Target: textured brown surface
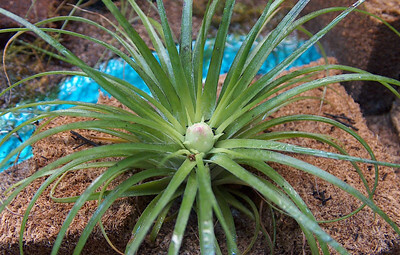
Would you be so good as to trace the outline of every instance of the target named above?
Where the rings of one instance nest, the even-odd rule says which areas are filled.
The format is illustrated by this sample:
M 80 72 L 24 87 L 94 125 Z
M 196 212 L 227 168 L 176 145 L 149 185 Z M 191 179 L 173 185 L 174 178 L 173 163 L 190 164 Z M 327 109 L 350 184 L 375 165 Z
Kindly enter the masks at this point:
M 32 1 L 32 7 L 30 1 L 22 0 L 10 0 L 6 1 L 0 1 L 0 7 L 12 12 L 21 17 L 24 17 L 33 24 L 39 21 L 50 17 L 53 15 L 56 8 L 56 4 L 57 0 L 40 0 Z M 19 27 L 20 24 L 9 18 L 0 14 L 0 28 Z M 7 41 L 12 35 L 11 33 L 0 33 L 0 47 L 3 47 Z
M 392 245 L 398 242 L 398 237 L 390 227 L 379 217 L 374 218 L 374 214 L 369 209 L 365 209 L 355 216 L 338 223 L 323 224 L 324 229 L 354 254 L 377 254 L 382 251 L 389 250 Z M 319 220 L 340 217 L 354 209 L 361 204 L 331 185 L 299 171 L 285 167 L 273 165 L 295 188 Z M 324 104 L 319 112 L 319 100 L 308 100 L 296 103 L 277 112 L 274 116 L 293 114 L 344 114 L 355 122 L 354 126 L 359 129 L 358 134 L 367 140 L 379 160 L 394 161 L 393 157 L 385 152 L 385 148 L 379 142 L 376 137 L 367 127 L 358 107 L 339 84 L 334 84 L 327 89 L 326 99 L 330 104 Z M 59 227 L 71 206 L 56 204 L 50 201 L 46 192 L 39 200 L 33 211 L 32 218 L 28 222 L 25 238 L 25 247 L 28 254 L 48 254 Z M 110 237 L 117 242 L 118 247 L 122 247 L 129 237 L 129 231 L 138 214 L 143 209 L 144 199 L 132 200 L 121 200 L 106 216 L 105 225 Z M 398 224 L 400 224 L 400 207 L 398 199 L 400 191 L 398 178 L 392 168 L 380 167 L 379 183 L 375 199 L 376 203 Z M 277 222 L 278 230 L 276 254 L 299 254 L 307 250 L 302 234 L 293 220 L 277 214 Z M 35 163 L 31 163 L 31 171 L 35 171 L 35 165 L 41 166 L 57 157 L 70 153 L 79 142 L 75 141 L 68 132 L 53 137 L 35 145 Z M 352 138 L 338 129 L 322 124 L 301 122 L 279 126 L 275 130 L 305 130 L 311 132 L 321 132 L 335 137 L 346 148 L 350 155 L 366 157 L 368 156 Z M 17 254 L 17 240 L 20 217 L 5 210 L 0 216 L 0 251 L 4 254 Z M 362 185 L 357 174 L 348 163 L 305 156 L 295 156 L 318 166 L 344 180 L 361 191 L 365 190 Z M 65 196 L 79 194 L 100 171 L 82 171 L 67 176 L 58 189 L 57 195 Z M 61 254 L 69 254 L 86 222 L 95 208 L 95 202 L 90 202 L 84 206 L 68 232 Z M 170 222 L 165 225 L 155 244 L 146 242 L 138 254 L 166 254 L 173 224 Z M 196 219 L 192 216 L 182 249 L 182 254 L 199 254 Z M 103 251 L 107 245 L 97 229 L 89 241 L 84 254 L 113 254 L 110 249 Z M 252 224 L 240 215 L 235 219 L 238 225 L 239 245 L 243 249 L 251 237 Z M 41 183 L 37 181 L 26 189 L 10 206 L 11 211 L 22 213 L 29 198 Z M 331 151 L 335 151 L 320 143 L 305 139 L 291 139 L 290 143 Z M 268 252 L 264 238 L 260 237 L 250 254 L 264 254 Z M 312 195 L 313 190 L 324 191 L 327 196 L 333 197 L 324 205 Z M 359 164 L 361 169 L 365 175 L 368 182 L 372 183 L 374 176 L 373 170 L 368 170 L 368 166 Z M 270 229 L 268 210 L 264 204 L 263 221 L 266 228 Z M 306 94 L 321 97 L 323 92 L 320 88 Z M 57 125 L 65 121 L 60 119 L 50 125 Z M 80 130 L 81 134 L 85 136 L 90 134 Z M 216 234 L 221 237 L 219 228 Z
M 322 41 L 328 52 L 328 54 L 337 58 L 339 63 L 356 67 L 366 70 L 372 73 L 399 79 L 400 75 L 400 37 L 386 27 L 383 23 L 376 19 L 359 13 L 353 13 L 349 15 L 327 34 Z M 389 111 L 394 97 L 391 93 L 380 85 L 372 82 L 350 82 L 352 83 L 344 84 L 347 90 L 360 105 L 364 113 L 369 115 L 374 114 L 378 114 Z M 367 11 L 382 18 L 399 31 L 400 28 L 400 0 L 367 0 L 359 9 Z M 342 6 L 347 7 L 354 3 L 354 0 L 312 0 L 305 9 L 305 13 L 333 6 Z M 306 24 L 306 27 L 315 33 L 339 14 L 336 12 L 323 15 L 312 21 Z

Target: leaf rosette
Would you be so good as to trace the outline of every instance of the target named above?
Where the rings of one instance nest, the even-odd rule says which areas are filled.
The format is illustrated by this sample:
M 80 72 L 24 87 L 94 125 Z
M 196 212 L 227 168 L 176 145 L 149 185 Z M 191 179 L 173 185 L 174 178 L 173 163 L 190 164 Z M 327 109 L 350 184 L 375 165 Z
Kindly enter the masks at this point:
M 53 183 L 57 183 L 66 173 L 96 167 L 107 167 L 80 196 L 55 200 L 74 204 L 63 224 L 53 246 L 52 254 L 57 254 L 69 227 L 80 209 L 87 201 L 98 200 L 98 207 L 83 231 L 73 253 L 80 254 L 91 233 L 109 207 L 120 197 L 138 196 L 143 192 L 154 197 L 138 220 L 132 231 L 132 238 L 126 247 L 125 254 L 135 254 L 150 230 L 153 241 L 174 203 L 179 204 L 168 254 L 178 254 L 191 211 L 197 214 L 201 254 L 221 254 L 214 232 L 215 218 L 224 231 L 228 254 L 246 253 L 251 249 L 261 229 L 258 210 L 250 195 L 232 188 L 232 184 L 250 187 L 267 200 L 272 207 L 294 218 L 301 227 L 312 254 L 329 254 L 328 245 L 342 254 L 348 254 L 346 250 L 325 232 L 297 192 L 269 163 L 273 162 L 293 167 L 322 179 L 345 191 L 362 202 L 362 206 L 343 218 L 351 216 L 367 206 L 386 221 L 400 235 L 400 229 L 372 200 L 377 184 L 377 178 L 371 188 L 354 162 L 374 164 L 377 176 L 379 165 L 400 167 L 396 164 L 377 161 L 367 143 L 355 132 L 337 121 L 314 115 L 297 115 L 265 120 L 274 112 L 286 105 L 305 98 L 298 95 L 304 92 L 338 82 L 371 80 L 378 82 L 399 96 L 393 86 L 400 86 L 399 81 L 345 66 L 328 64 L 315 67 L 309 67 L 284 75 L 278 76 L 304 52 L 315 44 L 331 29 L 364 1 L 358 1 L 348 8 L 330 8 L 299 17 L 309 0 L 299 0 L 283 16 L 278 16 L 277 26 L 272 31 L 264 31 L 265 26 L 284 6 L 284 0 L 268 1 L 261 15 L 244 40 L 221 87 L 218 84 L 225 43 L 234 7 L 234 0 L 226 0 L 218 30 L 206 79 L 202 79 L 205 43 L 219 0 L 209 1 L 197 36 L 192 43 L 192 0 L 183 0 L 180 40 L 177 47 L 162 0 L 156 0 L 160 23 L 147 16 L 134 0 L 127 0 L 145 27 L 157 55 L 157 59 L 135 28 L 111 0 L 102 0 L 117 22 L 112 30 L 90 20 L 76 16 L 55 17 L 33 24 L 0 7 L 0 13 L 19 22 L 23 28 L 2 29 L 0 33 L 32 31 L 58 51 L 56 53 L 43 49 L 36 49 L 54 58 L 71 64 L 82 71 L 56 71 L 41 73 L 11 85 L 0 96 L 27 80 L 53 74 L 78 75 L 91 78 L 129 110 L 107 105 L 62 101 L 32 103 L 1 111 L 2 115 L 38 105 L 70 104 L 75 107 L 42 113 L 23 123 L 5 136 L 0 145 L 25 126 L 33 122 L 63 116 L 81 117 L 89 119 L 42 131 L 38 129 L 33 136 L 9 154 L 1 164 L 31 144 L 57 133 L 77 129 L 92 130 L 106 134 L 118 142 L 79 151 L 56 160 L 24 180 L 12 186 L 6 193 L 6 197 L 0 206 L 0 212 L 6 209 L 18 193 L 38 178 L 47 177 L 30 201 L 22 220 L 20 236 L 20 250 L 23 254 L 23 235 L 28 217 L 39 196 Z M 137 72 L 150 90 L 150 95 L 123 80 L 104 73 L 87 65 L 49 33 L 74 36 L 97 43 L 121 58 Z M 254 80 L 263 63 L 281 41 L 297 29 L 304 31 L 302 24 L 326 12 L 341 11 L 335 19 L 309 39 L 269 72 Z M 312 121 L 326 123 L 343 130 L 355 138 L 370 153 L 371 159 L 352 157 L 331 137 L 319 134 L 294 132 L 261 134 L 263 131 L 280 124 L 297 121 Z M 302 154 L 351 161 L 364 184 L 368 195 L 366 196 L 342 180 L 315 166 L 300 160 L 288 153 Z M 64 29 L 49 28 L 44 25 L 59 21 L 73 21 L 96 27 L 114 38 L 120 47 L 116 47 L 101 40 Z M 256 222 L 253 239 L 245 251 L 240 251 L 237 246 L 233 207 Z M 326 152 L 294 145 L 279 140 L 295 137 L 311 138 L 338 149 L 339 153 Z M 309 75 L 330 70 L 343 70 L 345 74 L 309 80 Z M 110 182 L 125 172 L 132 172 L 131 176 L 112 189 L 107 189 Z M 273 251 L 273 241 L 268 244 Z M 262 173 L 265 178 L 253 172 Z M 254 171 L 244 167 L 249 165 Z

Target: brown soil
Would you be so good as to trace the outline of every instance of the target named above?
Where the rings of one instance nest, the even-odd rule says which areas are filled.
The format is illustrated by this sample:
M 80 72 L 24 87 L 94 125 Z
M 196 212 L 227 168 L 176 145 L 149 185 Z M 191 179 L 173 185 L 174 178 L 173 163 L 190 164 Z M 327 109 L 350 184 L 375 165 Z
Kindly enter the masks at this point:
M 381 218 L 377 217 L 368 209 L 364 209 L 355 216 L 341 222 L 322 225 L 325 230 L 354 254 L 376 254 L 389 250 L 398 244 L 399 238 L 389 226 Z M 358 207 L 360 203 L 337 188 L 300 171 L 280 166 L 273 166 L 294 186 L 319 220 L 331 219 L 345 215 Z M 379 160 L 393 162 L 394 158 L 387 153 L 375 135 L 368 129 L 357 104 L 348 96 L 340 85 L 334 84 L 327 89 L 326 100 L 331 104 L 324 104 L 319 112 L 319 100 L 308 100 L 296 103 L 277 112 L 274 116 L 293 114 L 320 114 L 345 115 L 353 120 L 360 135 L 367 140 Z M 47 190 L 39 199 L 28 222 L 24 244 L 27 254 L 48 254 L 61 223 L 71 207 L 71 204 L 56 204 L 49 199 Z M 144 198 L 137 199 L 121 199 L 107 214 L 103 220 L 107 233 L 120 250 L 130 237 L 130 230 L 148 200 Z M 18 231 L 21 217 L 17 215 L 22 213 L 34 191 L 39 187 L 41 180 L 26 188 L 21 194 L 0 217 L 0 250 L 5 254 L 18 254 L 17 241 Z M 26 164 L 30 173 L 49 162 L 73 151 L 80 142 L 73 139 L 69 133 L 62 133 L 34 145 L 35 158 Z M 380 167 L 379 184 L 374 200 L 396 223 L 400 225 L 400 212 L 398 178 L 393 169 L 385 167 Z M 298 254 L 309 251 L 300 230 L 295 222 L 289 218 L 276 213 L 278 233 L 275 254 Z M 337 128 L 322 124 L 301 122 L 279 126 L 274 130 L 305 130 L 311 132 L 319 132 L 336 137 L 351 155 L 365 157 L 369 157 L 354 139 Z M 361 191 L 365 190 L 358 176 L 349 163 L 297 155 L 296 157 L 318 166 L 344 180 Z M 79 194 L 101 171 L 90 170 L 67 175 L 57 189 L 56 196 L 69 196 Z M 96 207 L 95 201 L 86 204 L 70 228 L 60 254 L 70 254 L 79 235 L 89 217 Z M 169 222 L 163 228 L 155 243 L 146 242 L 138 254 L 165 254 L 169 243 L 173 222 Z M 182 249 L 182 254 L 199 254 L 196 221 L 195 215 L 192 215 Z M 113 254 L 101 235 L 100 231 L 96 228 L 83 254 Z M 239 214 L 235 220 L 238 225 L 239 247 L 244 248 L 251 238 L 252 224 Z M 291 139 L 291 143 L 329 151 L 333 151 L 323 144 L 305 139 Z M 250 254 L 265 254 L 269 252 L 264 238 L 260 237 Z M 369 166 L 359 164 L 370 186 L 374 179 L 374 172 Z M 269 209 L 264 205 L 262 220 L 265 227 L 270 230 L 270 218 Z M 316 191 L 323 192 L 331 199 L 323 203 L 312 194 Z M 19 172 L 11 170 L 1 174 L 2 179 L 6 178 L 16 179 L 13 175 L 17 174 L 19 179 Z M 51 123 L 49 127 L 60 125 L 66 121 L 78 121 L 79 119 L 69 119 L 61 118 Z M 306 94 L 321 97 L 323 92 L 320 88 Z M 78 130 L 84 136 L 89 136 L 89 132 Z M 221 231 L 217 228 L 218 237 Z M 21 165 L 16 168 L 22 170 Z
M 395 79 L 400 79 L 400 37 L 392 31 L 378 19 L 359 13 L 353 12 L 338 24 L 321 40 L 329 55 L 338 59 L 339 63 L 362 69 L 372 73 L 381 75 Z M 363 82 L 358 81 L 343 84 L 348 92 L 361 106 L 362 112 L 367 115 L 385 114 L 390 110 L 392 103 L 395 98 L 394 94 L 377 83 L 368 81 Z M 398 31 L 400 30 L 400 0 L 368 0 L 358 8 L 378 16 L 387 22 Z M 324 8 L 340 6 L 348 7 L 357 1 L 349 0 L 337 0 L 333 1 L 325 0 L 314 0 L 309 3 L 305 9 L 307 13 Z M 308 29 L 314 33 L 318 31 L 330 22 L 340 12 L 335 12 L 322 15 L 316 19 L 305 24 Z

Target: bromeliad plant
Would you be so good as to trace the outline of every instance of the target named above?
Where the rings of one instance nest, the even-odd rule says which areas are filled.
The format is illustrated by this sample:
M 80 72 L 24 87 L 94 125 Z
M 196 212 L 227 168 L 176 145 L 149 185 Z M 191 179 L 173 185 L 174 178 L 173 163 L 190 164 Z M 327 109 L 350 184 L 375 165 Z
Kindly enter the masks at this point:
M 183 0 L 181 32 L 179 46 L 175 44 L 162 1 L 157 0 L 160 26 L 144 14 L 134 0 L 127 0 L 146 28 L 159 59 L 156 59 L 149 48 L 111 0 L 102 0 L 118 22 L 112 31 L 90 20 L 73 16 L 51 18 L 34 25 L 1 8 L 0 13 L 20 22 L 24 28 L 2 30 L 1 32 L 17 32 L 32 31 L 56 49 L 59 54 L 43 50 L 53 58 L 62 60 L 80 68 L 82 72 L 68 71 L 46 72 L 27 79 L 55 74 L 78 75 L 91 77 L 130 111 L 107 105 L 60 101 L 35 103 L 4 110 L 2 114 L 44 104 L 74 104 L 73 108 L 45 112 L 23 123 L 4 138 L 2 143 L 21 128 L 35 121 L 62 116 L 88 117 L 86 121 L 67 124 L 37 133 L 7 156 L 3 163 L 25 147 L 56 133 L 76 129 L 94 130 L 117 137 L 120 142 L 82 150 L 52 162 L 31 176 L 11 187 L 0 207 L 1 213 L 22 190 L 39 177 L 47 177 L 30 202 L 22 221 L 20 236 L 20 248 L 22 253 L 23 233 L 30 211 L 43 191 L 68 172 L 97 167 L 108 167 L 79 197 L 66 199 L 74 204 L 62 226 L 53 247 L 52 254 L 57 253 L 68 228 L 80 208 L 89 200 L 99 200 L 98 207 L 83 231 L 73 254 L 80 253 L 94 227 L 101 224 L 101 216 L 120 197 L 155 195 L 132 230 L 132 237 L 125 250 L 125 254 L 134 254 L 152 227 L 157 231 L 174 202 L 180 204 L 168 254 L 178 254 L 189 217 L 192 211 L 197 214 L 201 254 L 221 253 L 214 232 L 214 216 L 224 231 L 229 254 L 239 254 L 231 206 L 236 208 L 256 221 L 259 228 L 259 217 L 255 203 L 247 194 L 233 189 L 231 184 L 247 186 L 257 191 L 269 203 L 295 219 L 304 233 L 312 254 L 329 254 L 328 245 L 342 254 L 347 254 L 346 250 L 322 229 L 300 196 L 270 163 L 279 163 L 310 173 L 346 191 L 364 204 L 352 214 L 368 206 L 386 221 L 400 234 L 400 228 L 371 200 L 377 185 L 377 178 L 372 188 L 364 181 L 368 197 L 336 177 L 317 167 L 290 156 L 286 152 L 373 164 L 378 174 L 377 165 L 400 167 L 394 164 L 376 161 L 373 153 L 365 141 L 350 129 L 333 120 L 318 116 L 304 115 L 286 116 L 266 121 L 266 117 L 287 104 L 305 98 L 297 96 L 303 92 L 332 83 L 355 80 L 373 80 L 379 82 L 397 94 L 392 85 L 400 85 L 399 81 L 371 74 L 361 70 L 339 65 L 327 65 L 304 68 L 277 78 L 287 67 L 363 1 L 358 1 L 348 8 L 327 9 L 297 18 L 309 1 L 299 0 L 282 19 L 276 27 L 265 36 L 260 36 L 264 26 L 282 6 L 284 0 L 269 1 L 260 17 L 245 39 L 223 83 L 222 88 L 218 89 L 219 72 L 235 0 L 227 0 L 217 34 L 207 77 L 202 81 L 204 46 L 218 0 L 209 1 L 198 36 L 192 45 L 192 0 Z M 71 35 L 98 43 L 122 58 L 137 71 L 151 91 L 151 96 L 122 80 L 90 67 L 47 33 L 51 32 Z M 262 64 L 280 42 L 304 23 L 326 12 L 342 11 L 331 23 L 314 35 L 280 64 L 251 84 Z M 349 156 L 343 148 L 328 136 L 305 132 L 263 133 L 262 131 L 277 125 L 295 121 L 311 121 L 328 123 L 349 133 L 370 153 L 371 160 Z M 123 46 L 124 51 L 97 39 L 63 29 L 45 28 L 44 24 L 57 21 L 72 21 L 94 26 L 112 35 Z M 307 137 L 323 142 L 337 149 L 340 153 L 330 153 L 278 141 L 293 137 Z M 351 73 L 309 81 L 308 75 L 332 69 L 344 70 Z M 118 176 L 128 171 L 134 173 L 113 189 L 107 189 L 109 183 Z M 363 180 L 362 172 L 353 164 Z M 290 84 L 300 84 L 287 90 Z M 260 43 L 253 47 L 257 37 Z M 10 87 L 20 85 L 24 80 Z M 278 96 L 271 96 L 282 90 Z M 251 171 L 244 166 L 251 166 Z

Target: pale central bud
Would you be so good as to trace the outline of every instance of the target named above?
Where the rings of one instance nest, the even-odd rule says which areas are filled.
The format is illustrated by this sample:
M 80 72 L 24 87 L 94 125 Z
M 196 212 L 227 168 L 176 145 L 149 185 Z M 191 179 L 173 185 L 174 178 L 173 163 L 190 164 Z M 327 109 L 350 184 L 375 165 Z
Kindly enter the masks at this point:
M 205 153 L 212 149 L 214 144 L 214 135 L 212 130 L 209 125 L 203 122 L 199 122 L 201 123 L 196 123 L 189 127 L 188 127 L 186 132 L 184 146 L 185 144 L 186 148 L 192 151 L 196 151 L 200 153 L 203 152 Z

